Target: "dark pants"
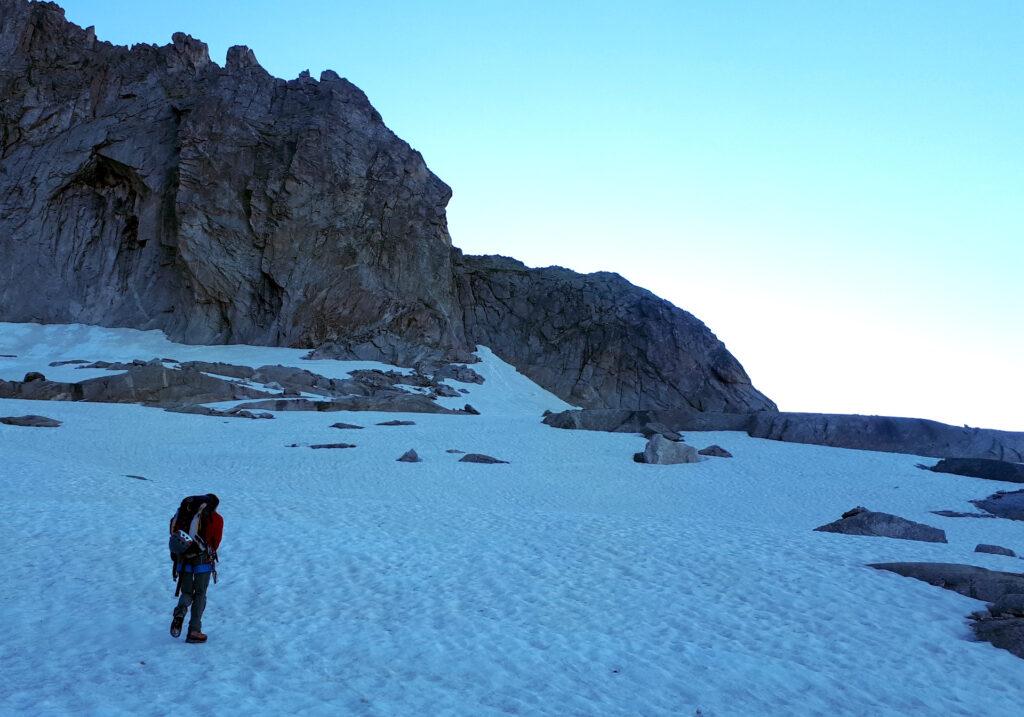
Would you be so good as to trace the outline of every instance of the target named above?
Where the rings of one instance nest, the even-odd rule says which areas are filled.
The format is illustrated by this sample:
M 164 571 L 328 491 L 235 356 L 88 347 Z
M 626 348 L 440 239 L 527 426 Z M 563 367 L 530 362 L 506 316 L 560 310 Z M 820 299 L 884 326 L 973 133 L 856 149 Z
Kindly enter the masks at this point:
M 206 595 L 212 573 L 201 573 L 183 572 L 181 579 L 181 595 L 177 606 L 174 611 L 175 616 L 183 618 L 191 605 L 191 615 L 188 628 L 190 632 L 197 632 L 201 631 L 202 616 L 206 606 Z

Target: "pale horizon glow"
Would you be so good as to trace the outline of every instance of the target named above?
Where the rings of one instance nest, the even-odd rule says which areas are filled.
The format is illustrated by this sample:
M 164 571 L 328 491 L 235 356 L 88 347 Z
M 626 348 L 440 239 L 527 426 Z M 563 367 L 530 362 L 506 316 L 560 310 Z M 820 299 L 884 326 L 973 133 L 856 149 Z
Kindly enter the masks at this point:
M 502 253 L 536 266 L 561 265 L 583 272 L 612 270 L 698 316 L 723 340 L 761 389 L 784 410 L 914 416 L 985 427 L 1024 431 L 1024 172 L 1024 2 L 868 1 L 854 4 L 753 2 L 523 3 L 303 2 L 64 0 L 69 19 L 118 44 L 167 43 L 179 29 L 209 43 L 212 59 L 222 65 L 228 45 L 246 44 L 270 73 L 286 78 L 330 68 L 362 87 L 389 127 L 423 154 L 429 167 L 455 191 L 448 214 L 453 243 L 468 253 Z

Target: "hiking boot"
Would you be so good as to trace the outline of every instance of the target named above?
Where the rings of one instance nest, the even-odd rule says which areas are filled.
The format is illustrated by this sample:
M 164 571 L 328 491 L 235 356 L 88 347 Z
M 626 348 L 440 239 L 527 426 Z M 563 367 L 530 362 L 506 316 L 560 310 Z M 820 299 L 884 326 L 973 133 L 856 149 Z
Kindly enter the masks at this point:
M 183 622 L 184 617 L 175 614 L 172 618 L 172 622 L 170 628 L 170 635 L 175 638 L 179 637 L 182 630 Z
M 207 635 L 197 630 L 190 630 L 187 635 L 186 642 L 191 643 L 203 643 L 207 641 Z

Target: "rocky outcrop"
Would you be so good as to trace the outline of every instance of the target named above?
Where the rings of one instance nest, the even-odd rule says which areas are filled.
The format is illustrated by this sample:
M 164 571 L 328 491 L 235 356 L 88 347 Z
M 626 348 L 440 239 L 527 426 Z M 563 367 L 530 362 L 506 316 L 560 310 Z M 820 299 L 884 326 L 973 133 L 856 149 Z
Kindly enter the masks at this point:
M 0 424 L 13 426 L 28 427 L 44 427 L 53 428 L 62 426 L 61 421 L 38 415 L 26 415 L 20 416 L 0 417 Z
M 1002 461 L 1024 461 L 1024 433 L 952 426 L 924 419 L 879 416 L 797 413 L 763 411 L 747 413 L 681 410 L 621 410 L 572 410 L 549 414 L 542 419 L 545 424 L 559 428 L 622 432 L 642 432 L 648 424 L 657 423 L 676 431 L 745 431 L 752 437 L 788 442 L 938 457 L 953 455 Z
M 455 265 L 467 336 L 472 342 L 488 346 L 532 380 L 573 404 L 594 408 L 621 408 L 686 407 L 698 411 L 744 411 L 775 410 L 775 405 L 753 387 L 741 365 L 705 325 L 690 314 L 611 273 L 580 274 L 558 267 L 531 270 L 517 260 L 494 256 L 459 256 Z
M 435 403 L 428 397 L 415 394 L 403 394 L 399 395 L 365 396 L 342 396 L 322 401 L 306 399 L 268 399 L 240 404 L 239 408 L 249 410 L 282 411 L 313 411 L 318 412 L 363 411 L 410 413 L 426 413 L 458 415 L 469 415 L 464 411 L 448 409 Z
M 397 462 L 414 463 L 422 462 L 422 460 L 414 449 L 410 449 L 403 454 L 397 459 Z
M 991 480 L 1018 483 L 1024 483 L 1024 464 L 991 459 L 969 458 L 945 458 L 928 469 L 934 472 L 952 474 Z
M 957 592 L 968 597 L 989 602 L 996 602 L 1006 595 L 1024 593 L 1024 575 L 1015 573 L 988 570 L 975 566 L 958 564 L 918 562 L 871 563 L 869 567 L 894 573 L 926 582 L 933 585 Z
M 476 344 L 485 345 L 544 387 L 570 402 L 589 407 L 668 408 L 745 412 L 775 408 L 752 384 L 740 364 L 698 319 L 613 274 L 582 275 L 560 268 L 530 269 L 508 258 L 464 256 L 452 248 L 444 212 L 452 191 L 428 169 L 421 155 L 391 132 L 360 90 L 331 71 L 286 81 L 267 74 L 248 47 L 231 47 L 223 67 L 212 61 L 203 42 L 178 32 L 167 45 L 114 46 L 65 20 L 62 9 L 50 3 L 0 0 L 0 321 L 69 322 L 164 330 L 173 339 L 190 343 L 249 343 L 314 348 L 313 356 L 370 359 L 434 370 L 451 362 L 472 362 Z
M 192 370 L 168 369 L 161 365 L 145 364 L 141 366 L 132 366 L 130 370 L 110 376 L 105 376 L 74 383 L 55 382 L 43 379 L 23 382 L 0 380 L 0 398 L 117 403 L 141 403 L 154 406 L 168 407 L 265 397 L 271 394 Z
M 508 461 L 501 460 L 485 454 L 471 453 L 467 453 L 460 458 L 459 462 L 467 463 L 486 464 L 507 464 Z
M 1018 657 L 1024 658 L 1024 575 L 988 570 L 970 565 L 935 563 L 881 563 L 868 566 L 924 581 L 936 586 L 957 592 L 968 597 L 992 603 L 987 610 L 974 612 L 970 616 L 972 630 L 978 639 L 989 642 L 996 647 L 1007 650 Z
M 1016 553 L 1011 549 L 996 545 L 990 544 L 978 544 L 975 549 L 975 552 L 982 553 L 1000 555 L 1010 557 L 1016 557 Z
M 332 339 L 370 342 L 392 335 L 422 346 L 467 348 L 453 288 L 451 250 L 444 212 L 451 190 L 427 169 L 422 157 L 388 129 L 360 89 L 333 73 L 285 81 L 268 75 L 247 47 L 232 47 L 223 68 L 210 60 L 205 43 L 178 32 L 170 45 L 117 47 L 66 21 L 56 4 L 0 0 L 0 122 L 3 142 L 0 169 L 0 303 L 5 321 L 71 322 L 164 329 L 174 339 L 195 343 L 235 342 L 315 346 Z
M 984 499 L 974 500 L 970 502 L 990 514 L 1002 518 L 1024 521 L 1024 490 L 1017 491 L 998 491 Z
M 943 543 L 947 542 L 944 531 L 894 515 L 880 512 L 871 511 L 859 506 L 843 514 L 840 520 L 815 528 L 814 531 L 864 536 L 887 537 L 896 539 Z

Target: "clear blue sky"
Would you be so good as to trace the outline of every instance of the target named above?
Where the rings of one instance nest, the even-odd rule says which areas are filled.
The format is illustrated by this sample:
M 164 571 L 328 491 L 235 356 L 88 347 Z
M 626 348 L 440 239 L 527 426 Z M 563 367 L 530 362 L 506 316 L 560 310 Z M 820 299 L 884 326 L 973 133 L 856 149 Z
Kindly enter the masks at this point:
M 692 2 L 432 2 L 64 0 L 68 17 L 113 43 L 166 42 L 179 29 L 206 41 L 219 64 L 231 44 L 247 44 L 271 73 L 286 78 L 331 68 L 363 88 L 391 128 L 417 148 L 455 192 L 448 215 L 454 243 L 469 252 L 511 254 L 533 265 L 559 264 L 582 271 L 615 270 L 701 317 L 743 362 L 754 381 L 784 409 L 907 415 L 1024 431 L 1024 1 Z

